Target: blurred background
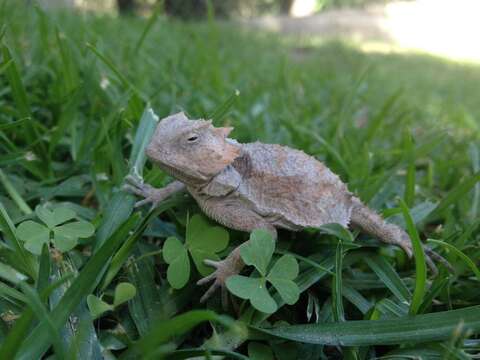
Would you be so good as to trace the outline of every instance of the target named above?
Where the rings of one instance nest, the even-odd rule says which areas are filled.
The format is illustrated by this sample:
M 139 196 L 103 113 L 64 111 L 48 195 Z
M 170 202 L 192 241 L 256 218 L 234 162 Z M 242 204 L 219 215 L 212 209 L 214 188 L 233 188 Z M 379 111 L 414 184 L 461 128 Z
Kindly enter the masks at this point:
M 184 19 L 206 19 L 210 5 L 217 18 L 240 20 L 245 26 L 254 26 L 287 35 L 306 36 L 319 39 L 334 38 L 355 42 L 366 51 L 396 51 L 417 50 L 459 60 L 480 61 L 480 46 L 475 46 L 476 36 L 480 29 L 480 24 L 476 20 L 480 12 L 480 2 L 472 0 L 291 0 L 195 0 L 40 0 L 47 7 L 67 7 L 123 15 L 147 15 L 160 2 L 165 14 Z

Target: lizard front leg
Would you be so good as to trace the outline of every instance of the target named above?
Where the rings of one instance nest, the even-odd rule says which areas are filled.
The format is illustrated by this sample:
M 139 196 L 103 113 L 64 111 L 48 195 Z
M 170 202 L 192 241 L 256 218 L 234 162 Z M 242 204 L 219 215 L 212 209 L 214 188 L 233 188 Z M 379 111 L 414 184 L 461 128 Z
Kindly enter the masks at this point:
M 126 177 L 127 184 L 124 185 L 124 189 L 136 195 L 145 198 L 135 203 L 135 208 L 151 202 L 152 207 L 156 207 L 159 203 L 175 193 L 182 191 L 186 189 L 185 185 L 179 181 L 174 181 L 171 183 L 160 189 L 152 187 L 151 185 L 144 183 L 137 178 L 131 175 Z
M 276 240 L 277 234 L 275 227 L 265 219 L 241 203 L 233 199 L 211 199 L 204 201 L 196 198 L 205 213 L 226 227 L 242 231 L 250 232 L 256 229 L 264 229 L 272 233 Z M 203 285 L 213 280 L 213 283 L 201 298 L 199 302 L 205 302 L 218 288 L 222 288 L 222 303 L 226 305 L 226 292 L 225 283 L 227 278 L 240 272 L 245 265 L 242 260 L 240 254 L 240 246 L 238 246 L 222 261 L 204 260 L 205 264 L 214 267 L 215 271 L 211 274 L 199 280 L 196 285 Z

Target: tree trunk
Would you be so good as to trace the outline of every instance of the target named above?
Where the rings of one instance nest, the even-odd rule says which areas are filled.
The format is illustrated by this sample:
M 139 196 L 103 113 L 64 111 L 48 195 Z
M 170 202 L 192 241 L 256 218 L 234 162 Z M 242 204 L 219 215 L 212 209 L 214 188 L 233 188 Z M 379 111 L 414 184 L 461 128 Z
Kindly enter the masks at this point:
M 169 15 L 186 19 L 191 18 L 201 18 L 206 16 L 207 10 L 206 1 L 202 0 L 164 0 L 164 6 L 165 12 Z
M 281 0 L 280 3 L 280 12 L 287 15 L 289 14 L 295 0 Z
M 117 6 L 118 10 L 121 15 L 127 15 L 132 14 L 135 9 L 135 0 L 117 0 Z

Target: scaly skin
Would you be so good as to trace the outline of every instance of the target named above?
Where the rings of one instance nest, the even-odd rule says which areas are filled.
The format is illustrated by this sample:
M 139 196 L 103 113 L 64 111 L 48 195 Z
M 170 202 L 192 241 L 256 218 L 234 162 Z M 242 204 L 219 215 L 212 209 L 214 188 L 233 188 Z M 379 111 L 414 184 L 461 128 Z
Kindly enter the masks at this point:
M 329 223 L 337 223 L 358 228 L 386 243 L 399 246 L 412 257 L 412 247 L 409 236 L 397 226 L 386 222 L 351 193 L 343 182 L 321 162 L 301 151 L 278 145 L 257 143 L 241 144 L 227 137 L 232 128 L 214 128 L 209 120 L 189 120 L 182 112 L 163 119 L 159 124 L 147 149 L 147 156 L 161 168 L 178 179 L 162 189 L 154 189 L 150 185 L 139 183 L 131 178 L 127 179 L 131 184 L 127 186 L 130 191 L 145 198 L 136 204 L 141 205 L 151 202 L 154 206 L 176 192 L 187 190 L 207 215 L 227 227 L 249 232 L 255 229 L 266 229 L 276 237 L 276 228 L 282 228 L 296 231 L 308 227 L 317 227 Z M 216 268 L 215 272 L 199 281 L 199 285 L 214 281 L 201 300 L 205 301 L 218 287 L 223 287 L 227 278 L 240 272 L 244 265 L 236 248 L 225 260 L 217 262 L 206 260 L 207 264 Z M 443 258 L 429 251 L 429 255 L 443 262 Z M 434 262 L 427 256 L 430 267 L 436 272 Z

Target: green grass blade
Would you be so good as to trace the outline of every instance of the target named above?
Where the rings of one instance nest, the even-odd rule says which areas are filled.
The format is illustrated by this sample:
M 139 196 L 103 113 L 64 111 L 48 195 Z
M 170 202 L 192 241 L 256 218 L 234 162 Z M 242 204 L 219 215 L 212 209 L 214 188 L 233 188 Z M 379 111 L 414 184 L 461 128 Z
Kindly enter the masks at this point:
M 217 356 L 222 356 L 228 359 L 249 360 L 250 358 L 246 356 L 236 352 L 226 350 L 212 349 L 180 349 L 182 350 L 177 350 L 168 354 L 168 360 L 178 360 L 196 358 L 208 358 L 206 354 Z
M 405 189 L 404 200 L 407 206 L 410 208 L 414 205 L 415 191 L 415 179 L 416 175 L 415 160 L 414 146 L 412 138 L 410 131 L 406 131 L 404 137 L 404 151 L 407 158 L 407 172 L 405 178 Z
M 7 78 L 11 88 L 12 96 L 14 99 L 17 109 L 19 113 L 22 118 L 31 118 L 31 110 L 29 102 L 28 103 L 27 93 L 21 80 L 18 68 L 17 67 L 9 49 L 5 44 L 2 44 L 1 47 L 3 59 L 3 66 L 9 63 L 11 64 L 5 69 L 5 74 Z M 25 129 L 27 132 L 28 140 L 32 142 L 36 140 L 34 136 L 35 133 L 31 127 Z
M 0 262 L 0 278 L 10 282 L 14 284 L 18 284 L 28 279 L 29 278 L 25 275 L 19 272 L 15 269 L 8 265 L 4 264 Z
M 454 336 L 460 325 L 463 332 L 469 330 L 473 334 L 480 334 L 480 305 L 461 309 L 434 313 L 417 315 L 387 320 L 368 320 L 350 321 L 335 323 L 311 324 L 303 325 L 283 326 L 270 329 L 254 328 L 261 332 L 275 337 L 303 343 L 342 346 L 359 346 L 390 345 L 406 343 L 421 343 L 435 341 L 444 341 Z
M 315 261 L 292 252 L 280 249 L 276 249 L 275 252 L 277 254 L 286 255 L 290 255 L 294 257 L 298 260 L 303 262 L 319 270 L 324 271 L 331 275 L 334 275 L 334 272 L 322 266 Z
M 337 246 L 335 260 L 335 274 L 332 278 L 332 310 L 333 316 L 335 321 L 345 321 L 343 302 L 342 287 L 343 289 L 342 282 L 343 254 L 343 250 L 342 241 L 340 240 Z
M 72 58 L 71 53 L 65 38 L 57 27 L 55 30 L 55 36 L 58 47 L 60 51 L 60 58 L 62 62 L 62 66 L 63 80 L 65 88 L 64 91 L 67 93 L 71 93 L 78 85 L 78 75 L 74 68 L 74 63 Z
M 2 41 L 4 36 L 5 36 L 6 32 L 6 24 L 3 24 L 0 29 L 0 41 Z M 4 5 L 2 9 L 1 7 L 0 9 L 4 10 L 4 6 L 6 5 L 6 1 L 3 1 L 5 2 L 1 5 Z
M 429 290 L 426 294 L 424 298 L 424 300 L 420 308 L 419 309 L 419 313 L 426 313 L 431 306 L 433 301 L 446 287 L 449 283 L 449 278 L 443 278 L 441 279 L 435 280 Z
M 139 123 L 135 136 L 129 160 L 130 168 L 130 174 L 141 178 L 144 165 L 146 161 L 146 157 L 145 150 L 149 143 L 153 135 L 159 119 L 157 115 L 156 115 L 151 107 L 146 107 L 144 111 Z
M 471 204 L 470 215 L 471 219 L 474 220 L 478 218 L 478 214 L 480 201 L 480 183 L 477 183 L 474 188 L 473 193 L 472 206 Z M 479 148 L 476 144 L 472 143 L 469 146 L 469 152 L 472 164 L 472 169 L 474 173 L 480 172 L 480 152 Z
M 412 295 L 404 283 L 391 264 L 387 262 L 385 258 L 381 256 L 375 255 L 370 255 L 363 257 L 366 263 L 385 285 L 394 295 L 400 302 L 408 304 Z
M 0 347 L 0 359 L 14 359 L 17 352 L 26 350 L 23 343 L 31 327 L 31 323 L 34 318 L 34 314 L 31 308 L 27 307 L 22 313 L 19 319 L 15 323 L 13 327 L 9 332 L 7 337 Z M 65 277 L 54 282 L 47 287 L 42 295 L 46 297 L 57 287 L 70 278 L 71 277 Z
M 14 225 L 12 221 L 6 211 L 4 206 L 0 201 L 0 230 L 4 232 L 5 237 L 17 255 L 18 257 L 18 265 L 16 265 L 32 278 L 35 279 L 37 274 L 36 267 L 37 269 L 37 264 L 35 258 L 29 253 L 24 249 L 23 245 L 16 236 L 16 230 Z
M 470 224 L 455 242 L 458 248 L 463 248 L 465 245 L 467 241 L 472 235 L 476 229 L 480 226 L 480 219 L 477 219 L 477 220 Z
M 0 182 L 3 186 L 10 197 L 24 214 L 28 214 L 32 213 L 32 210 L 18 192 L 14 186 L 10 181 L 4 172 L 0 169 Z
M 209 310 L 191 310 L 193 311 L 186 312 L 169 320 L 158 323 L 153 329 L 136 344 L 133 350 L 141 354 L 145 357 L 154 352 L 160 345 L 165 343 L 174 337 L 181 335 L 201 323 L 207 321 L 216 322 L 225 326 L 228 327 L 232 324 L 232 320 L 224 316 L 218 315 L 214 312 Z
M 44 305 L 40 299 L 37 292 L 35 291 L 28 285 L 23 283 L 21 286 L 22 290 L 26 297 L 29 305 L 38 320 L 45 323 L 48 332 L 51 338 L 55 352 L 55 358 L 64 359 L 65 357 L 65 350 L 58 330 L 55 326 L 49 312 Z
M 60 332 L 64 346 L 69 348 L 67 358 L 72 358 L 71 353 L 75 353 L 76 359 L 85 359 L 98 360 L 102 359 L 100 345 L 91 315 L 87 308 L 85 299 L 84 298 L 69 316 L 64 326 L 60 327 Z M 56 281 L 70 275 L 78 276 L 79 269 L 69 254 L 64 254 L 63 259 L 52 264 L 52 273 L 51 277 L 52 281 Z M 49 298 L 49 303 L 51 308 L 55 308 L 61 300 L 70 286 L 72 285 L 72 281 L 66 281 L 56 288 L 51 294 Z
M 164 293 L 163 295 L 155 282 L 156 271 L 153 259 L 149 258 L 144 258 L 139 261 L 139 257 L 135 257 L 135 260 L 127 263 L 125 267 L 125 272 L 130 283 L 136 287 L 138 295 L 128 302 L 128 308 L 133 321 L 140 337 L 145 336 L 151 329 L 153 324 L 157 321 L 161 321 L 170 318 L 172 314 L 166 314 L 164 304 L 172 298 L 172 294 Z M 141 253 L 141 247 L 137 245 L 138 251 L 134 252 L 133 257 Z
M 104 218 L 102 224 L 97 231 L 94 249 L 96 251 L 101 248 L 105 242 L 118 228 L 124 222 L 131 216 L 135 200 L 134 196 L 123 191 L 117 191 L 110 200 L 104 212 Z
M 439 240 L 431 239 L 426 240 L 431 243 L 438 244 L 446 248 L 451 251 L 457 256 L 462 259 L 469 268 L 470 268 L 480 282 L 480 271 L 473 261 L 464 253 L 451 244 Z
M 29 118 L 24 118 L 5 124 L 0 125 L 0 131 L 9 130 L 17 127 L 24 124 L 26 122 L 32 120 Z
M 349 285 L 343 284 L 342 293 L 343 296 L 351 303 L 356 306 L 358 310 L 359 310 L 364 314 L 365 314 L 370 310 L 373 305 L 370 301 L 369 301 L 358 291 Z
M 127 259 L 136 243 L 141 237 L 146 228 L 150 222 L 160 214 L 170 208 L 174 205 L 178 204 L 178 201 L 172 199 L 161 203 L 158 207 L 153 210 L 143 219 L 141 223 L 132 235 L 130 235 L 113 257 L 111 263 L 101 287 L 103 290 L 107 287 L 119 271 Z
M 325 149 L 332 157 L 337 163 L 345 174 L 350 174 L 350 168 L 346 162 L 337 150 L 326 140 L 320 135 L 315 133 L 310 130 L 306 128 L 301 126 L 297 126 L 296 129 L 303 134 L 307 136 L 312 138 L 325 148 Z
M 32 120 L 32 114 L 30 105 L 28 99 L 26 90 L 20 77 L 19 71 L 9 49 L 5 44 L 1 44 L 1 51 L 3 58 L 3 65 L 10 63 L 9 67 L 6 67 L 4 72 L 7 78 L 11 88 L 11 92 L 20 118 L 26 118 L 31 120 L 26 122 L 25 121 L 23 128 L 27 142 L 30 144 L 36 144 L 35 148 L 38 156 L 46 160 L 46 149 L 43 143 L 38 140 L 41 139 L 40 135 L 37 131 Z
M 134 50 L 134 56 L 138 56 L 138 54 L 148 34 L 151 30 L 161 12 L 162 12 L 163 6 L 163 1 L 159 1 L 155 7 L 149 19 L 136 44 Z
M 221 104 L 218 108 L 214 110 L 212 114 L 208 116 L 213 122 L 218 124 L 224 117 L 240 95 L 240 90 L 236 89 L 223 104 Z
M 0 75 L 7 70 L 9 66 L 13 63 L 13 59 L 11 59 L 8 61 L 3 63 L 0 67 Z
M 33 312 L 29 307 L 23 311 L 19 319 L 15 323 L 13 327 L 9 332 L 5 341 L 1 344 L 0 351 L 0 358 L 5 359 L 14 359 L 16 354 L 22 349 L 22 344 L 34 318 Z
M 398 304 L 388 298 L 385 298 L 376 304 L 376 309 L 377 309 L 384 314 L 396 317 L 400 317 L 405 316 L 408 314 L 408 308 L 407 306 L 403 306 L 400 304 Z
M 472 176 L 463 181 L 456 186 L 446 195 L 432 212 L 429 217 L 431 218 L 438 216 L 446 209 L 451 205 L 455 203 L 461 197 L 468 193 L 480 180 L 480 172 L 477 172 Z
M 382 124 L 392 108 L 402 94 L 403 90 L 399 89 L 390 96 L 385 102 L 377 115 L 376 115 L 368 122 L 368 126 L 366 131 L 365 140 L 367 144 L 371 143 L 380 128 L 381 128 Z
M 38 276 L 36 281 L 36 285 L 37 291 L 41 293 L 48 285 L 50 280 L 51 270 L 50 252 L 49 251 L 48 245 L 45 244 L 43 247 L 41 256 L 40 256 Z
M 408 208 L 404 201 L 400 198 L 400 204 L 408 232 L 412 242 L 413 251 L 415 259 L 415 287 L 410 307 L 410 314 L 415 315 L 422 304 L 426 289 L 426 280 L 427 272 L 424 251 L 415 225 Z
M 121 83 L 125 90 L 127 90 L 131 89 L 137 91 L 134 86 L 117 68 L 114 64 L 113 61 L 108 58 L 99 51 L 94 45 L 87 43 L 86 45 L 88 49 L 92 51 L 109 69 L 113 72 Z
M 22 303 L 26 303 L 26 296 L 16 289 L 7 285 L 2 282 L 0 282 L 0 296 L 5 299 L 14 299 L 15 301 L 19 301 Z
M 78 276 L 66 292 L 56 307 L 52 311 L 51 316 L 57 330 L 64 325 L 70 315 L 84 298 L 94 290 L 107 264 L 109 259 L 131 230 L 138 220 L 138 216 L 133 216 L 122 224 L 97 252 L 93 255 L 82 269 Z M 25 340 L 19 355 L 19 359 L 27 359 L 40 358 L 47 349 L 51 343 L 51 339 L 47 330 L 47 324 L 43 320 L 31 333 Z

